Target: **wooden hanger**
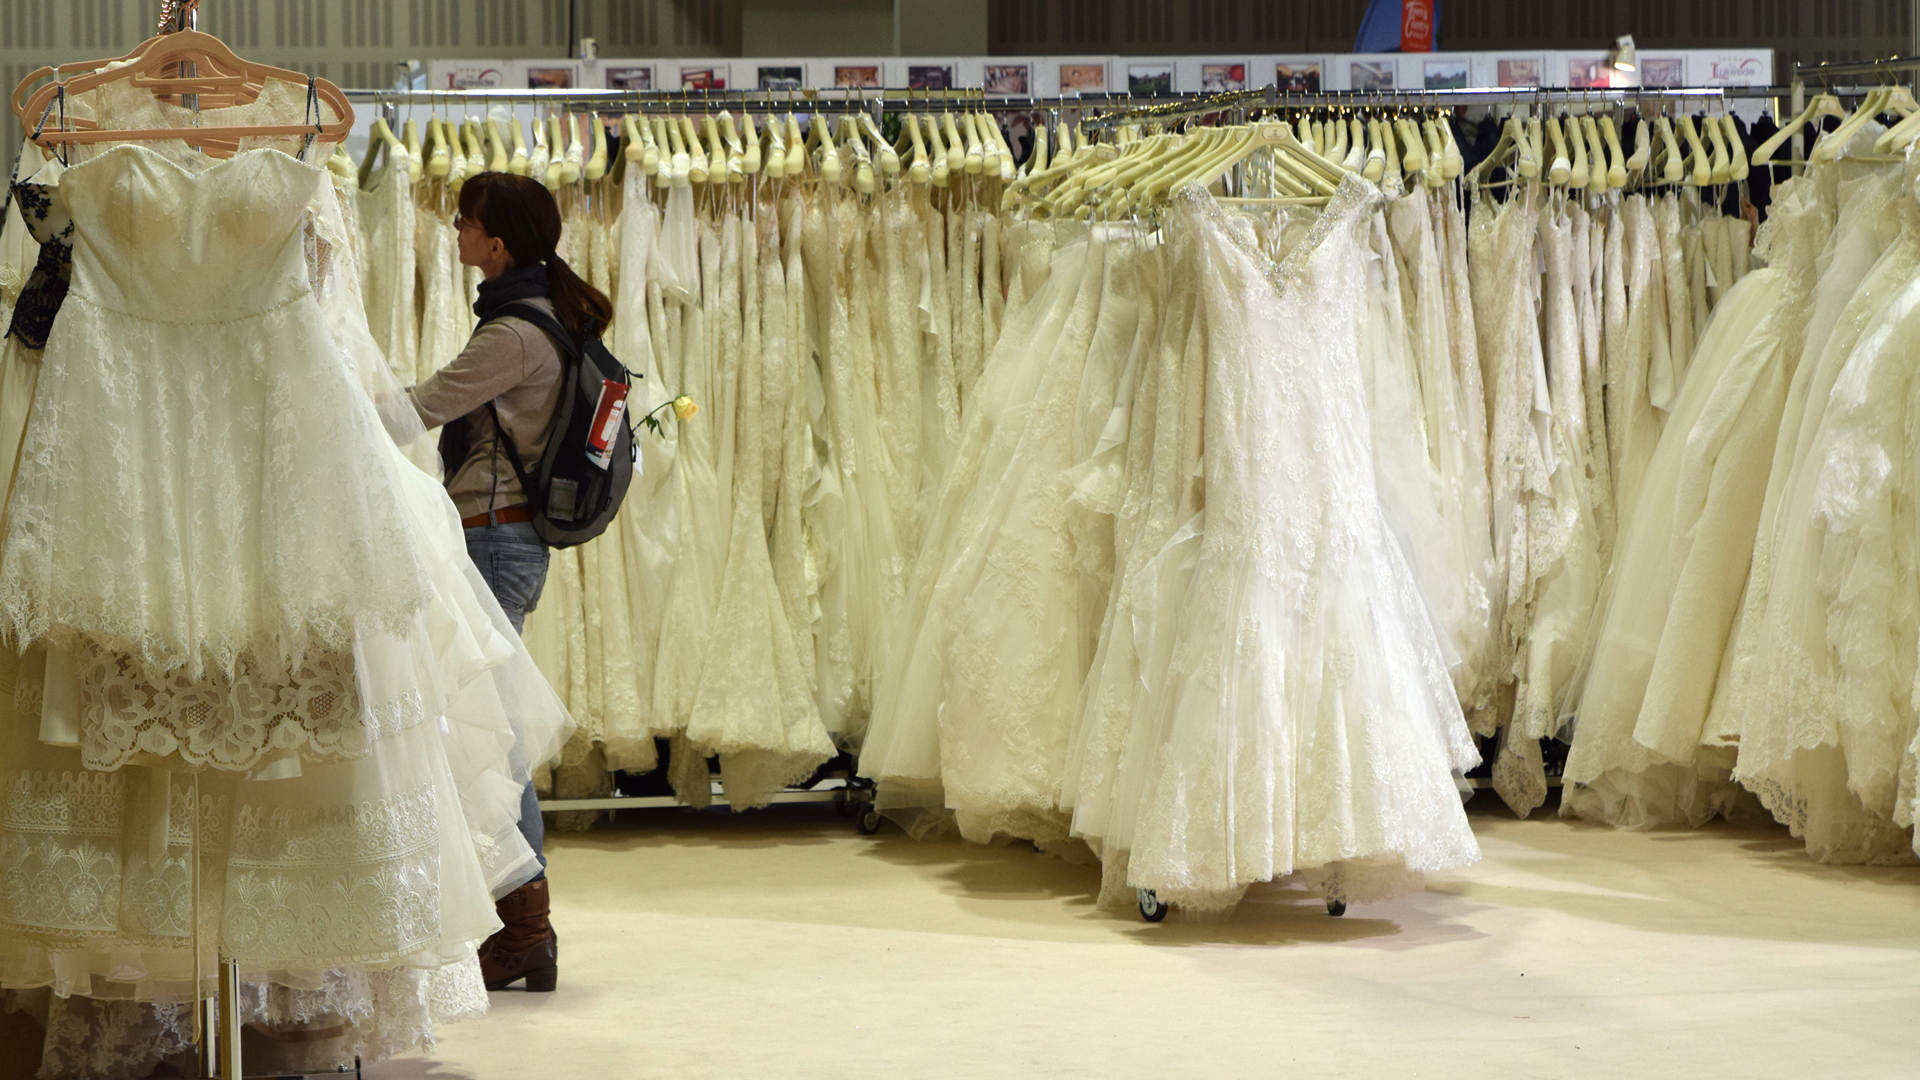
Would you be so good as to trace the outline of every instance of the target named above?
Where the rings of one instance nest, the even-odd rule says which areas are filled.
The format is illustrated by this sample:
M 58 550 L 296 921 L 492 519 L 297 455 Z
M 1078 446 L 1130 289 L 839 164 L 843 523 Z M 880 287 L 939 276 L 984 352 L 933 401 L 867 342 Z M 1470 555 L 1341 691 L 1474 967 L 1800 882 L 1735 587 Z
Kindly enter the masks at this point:
M 69 80 L 43 84 L 16 105 L 15 113 L 25 131 L 35 132 L 35 141 L 44 147 L 107 142 L 180 140 L 214 157 L 230 156 L 243 138 L 311 135 L 315 142 L 328 145 L 344 141 L 353 128 L 354 109 L 334 83 L 290 70 L 242 60 L 215 36 L 195 31 L 181 31 L 152 38 L 128 54 L 123 65 L 92 71 Z M 333 110 L 335 120 L 298 123 L 226 126 L 216 128 L 84 129 L 72 124 L 63 129 L 40 123 L 60 94 L 78 94 L 115 82 L 126 82 L 168 101 L 195 94 L 202 107 L 225 107 L 253 102 L 269 80 L 308 85 L 315 98 Z M 177 74 L 183 64 L 214 72 L 186 77 Z

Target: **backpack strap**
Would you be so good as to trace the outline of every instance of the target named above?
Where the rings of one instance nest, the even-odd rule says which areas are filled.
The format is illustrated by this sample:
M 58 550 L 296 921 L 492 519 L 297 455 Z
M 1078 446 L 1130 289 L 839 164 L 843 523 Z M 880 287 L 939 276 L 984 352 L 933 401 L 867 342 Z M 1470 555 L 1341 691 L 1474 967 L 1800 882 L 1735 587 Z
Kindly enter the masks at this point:
M 554 315 L 524 300 L 506 303 L 485 321 L 489 322 L 509 315 L 531 323 L 546 333 L 567 357 L 578 357 L 580 350 L 579 345 Z
M 535 305 L 518 300 L 504 305 L 484 322 L 490 322 L 509 315 L 529 322 L 544 332 L 568 359 L 578 360 L 579 346 L 556 317 Z M 538 512 L 544 511 L 544 495 L 528 472 L 513 440 L 505 430 L 493 401 L 489 400 L 486 406 L 498 439 L 532 509 Z

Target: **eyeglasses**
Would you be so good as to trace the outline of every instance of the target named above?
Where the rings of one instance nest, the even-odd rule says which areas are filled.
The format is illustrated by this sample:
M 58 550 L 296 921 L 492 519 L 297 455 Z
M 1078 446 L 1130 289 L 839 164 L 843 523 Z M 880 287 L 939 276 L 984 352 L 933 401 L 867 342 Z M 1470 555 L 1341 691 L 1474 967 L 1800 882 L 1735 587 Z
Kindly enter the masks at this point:
M 479 223 L 457 214 L 453 219 L 453 225 L 456 230 L 463 230 L 469 227 L 479 228 Z

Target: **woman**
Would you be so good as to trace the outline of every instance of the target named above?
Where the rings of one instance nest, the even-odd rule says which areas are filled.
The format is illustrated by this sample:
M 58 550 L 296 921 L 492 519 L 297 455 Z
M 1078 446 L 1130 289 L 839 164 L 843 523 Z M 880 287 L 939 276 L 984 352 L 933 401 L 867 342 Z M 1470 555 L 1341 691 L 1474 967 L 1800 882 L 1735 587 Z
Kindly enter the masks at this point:
M 463 518 L 468 552 L 518 632 L 540 598 L 550 554 L 531 524 L 531 513 L 513 459 L 530 472 L 543 454 L 562 385 L 562 354 L 556 343 L 532 323 L 501 310 L 516 302 L 551 313 L 576 340 L 599 333 L 611 320 L 611 300 L 576 275 L 556 253 L 562 221 L 553 196 L 539 183 L 526 177 L 489 171 L 468 179 L 460 191 L 456 225 L 461 263 L 478 268 L 484 277 L 474 309 L 481 322 L 459 356 L 408 393 L 426 427 L 444 426 L 440 447 L 448 492 Z M 528 991 L 552 991 L 557 980 L 557 939 L 550 925 L 548 885 L 544 873 L 498 901 L 497 910 L 504 927 L 479 950 L 487 989 L 502 989 L 524 977 Z M 520 828 L 544 867 L 543 829 L 536 795 L 530 783 L 523 794 Z

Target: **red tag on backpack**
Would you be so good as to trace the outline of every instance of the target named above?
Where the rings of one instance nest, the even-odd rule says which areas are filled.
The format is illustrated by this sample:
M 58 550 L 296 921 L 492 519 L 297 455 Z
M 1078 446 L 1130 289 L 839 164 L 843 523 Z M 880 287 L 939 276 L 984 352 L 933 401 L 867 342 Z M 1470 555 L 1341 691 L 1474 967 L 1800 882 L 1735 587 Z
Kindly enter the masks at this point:
M 612 448 L 615 444 L 620 425 L 624 422 L 626 400 L 631 389 L 629 385 L 609 380 L 604 382 L 590 431 L 586 449 L 589 460 L 602 469 L 610 468 L 612 457 Z

